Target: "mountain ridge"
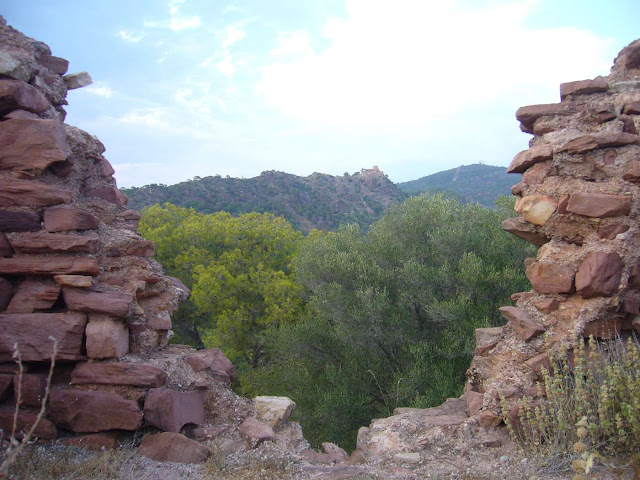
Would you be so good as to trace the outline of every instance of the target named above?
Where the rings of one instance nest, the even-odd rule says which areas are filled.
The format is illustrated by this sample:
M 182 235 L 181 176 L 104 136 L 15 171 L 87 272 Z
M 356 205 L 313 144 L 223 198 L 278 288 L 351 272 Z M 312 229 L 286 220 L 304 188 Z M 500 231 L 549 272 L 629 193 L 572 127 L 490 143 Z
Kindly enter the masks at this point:
M 296 228 L 306 233 L 314 229 L 335 230 L 342 224 L 355 223 L 364 229 L 379 219 L 387 208 L 400 203 L 410 196 L 428 192 L 448 192 L 464 203 L 475 202 L 491 208 L 499 194 L 510 195 L 510 186 L 518 181 L 505 173 L 507 168 L 475 164 L 440 172 L 407 182 L 393 183 L 377 166 L 349 175 L 335 176 L 316 172 L 304 177 L 274 170 L 262 172 L 259 176 L 248 179 L 216 176 L 199 177 L 172 185 L 153 184 L 122 189 L 129 198 L 131 207 L 138 210 L 154 204 L 170 203 L 183 207 L 191 207 L 205 214 L 223 210 L 235 215 L 249 212 L 270 213 L 284 217 Z

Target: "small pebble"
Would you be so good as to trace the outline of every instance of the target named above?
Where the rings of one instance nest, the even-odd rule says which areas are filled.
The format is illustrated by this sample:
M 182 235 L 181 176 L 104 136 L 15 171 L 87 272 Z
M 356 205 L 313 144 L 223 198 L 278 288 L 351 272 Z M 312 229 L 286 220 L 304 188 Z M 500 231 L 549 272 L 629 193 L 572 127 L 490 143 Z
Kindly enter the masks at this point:
M 500 462 L 505 463 L 507 463 L 509 460 L 509 456 L 505 455 L 504 455 L 500 457 Z

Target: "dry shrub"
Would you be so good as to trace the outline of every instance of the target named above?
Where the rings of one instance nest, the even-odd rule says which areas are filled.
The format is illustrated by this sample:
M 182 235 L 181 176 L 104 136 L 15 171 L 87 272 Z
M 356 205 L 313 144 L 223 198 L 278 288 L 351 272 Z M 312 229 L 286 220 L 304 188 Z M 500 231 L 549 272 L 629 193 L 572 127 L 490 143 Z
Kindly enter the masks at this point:
M 575 339 L 572 352 L 552 355 L 553 373 L 543 370 L 543 382 L 538 384 L 539 398 L 524 398 L 518 401 L 518 424 L 514 425 L 509 419 L 506 401 L 502 398 L 503 414 L 512 438 L 518 442 L 524 453 L 539 458 L 549 470 L 568 470 L 573 462 L 574 469 L 582 467 L 589 471 L 595 459 L 620 465 L 632 466 L 635 462 L 634 457 L 640 449 L 640 345 L 635 336 L 624 340 L 619 338 L 606 342 L 598 342 L 591 337 L 587 343 L 580 339 Z

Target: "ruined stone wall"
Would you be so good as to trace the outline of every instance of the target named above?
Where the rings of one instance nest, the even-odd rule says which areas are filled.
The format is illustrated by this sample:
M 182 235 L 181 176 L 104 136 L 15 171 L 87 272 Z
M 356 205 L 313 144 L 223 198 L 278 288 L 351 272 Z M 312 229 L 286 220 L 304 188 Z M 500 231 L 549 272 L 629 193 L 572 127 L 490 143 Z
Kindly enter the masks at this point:
M 165 276 L 153 258 L 155 245 L 136 234 L 140 214 L 126 208 L 127 198 L 117 188 L 113 169 L 103 154 L 106 149 L 96 137 L 64 123 L 67 90 L 90 84 L 88 73 L 67 75 L 68 61 L 52 56 L 49 47 L 14 30 L 0 16 L 0 426 L 6 435 L 11 429 L 14 406 L 18 398 L 18 371 L 13 348 L 18 346 L 25 372 L 21 388 L 22 400 L 18 429 L 23 430 L 33 422 L 43 397 L 54 337 L 57 341 L 56 370 L 46 417 L 35 433 L 41 438 L 57 437 L 60 427 L 68 432 L 84 433 L 108 430 L 134 430 L 142 426 L 144 409 L 146 422 L 164 430 L 177 431 L 186 423 L 201 423 L 204 419 L 202 390 L 211 378 L 195 378 L 196 372 L 207 371 L 215 363 L 219 368 L 209 376 L 228 382 L 234 374 L 232 366 L 221 353 L 210 351 L 198 356 L 188 351 L 190 371 L 175 375 L 183 380 L 167 379 L 166 359 L 144 362 L 167 344 L 172 314 L 189 291 L 176 279 Z
M 548 350 L 567 349 L 575 335 L 608 339 L 619 334 L 624 338 L 640 328 L 640 151 L 640 39 L 626 47 L 618 56 L 609 76 L 567 83 L 560 85 L 560 103 L 522 107 L 516 112 L 522 131 L 533 135 L 529 149 L 516 155 L 508 172 L 523 173 L 523 180 L 511 189 L 517 197 L 516 210 L 522 216 L 504 222 L 503 229 L 541 247 L 536 258 L 526 260 L 526 274 L 534 289 L 511 296 L 517 306 L 505 306 L 500 310 L 509 323 L 504 327 L 478 330 L 476 355 L 468 372 L 467 405 L 471 415 L 479 415 L 483 426 L 497 425 L 500 421 L 499 394 L 504 395 L 511 402 L 524 395 L 536 395 L 535 382 L 540 380 L 542 366 L 549 367 Z

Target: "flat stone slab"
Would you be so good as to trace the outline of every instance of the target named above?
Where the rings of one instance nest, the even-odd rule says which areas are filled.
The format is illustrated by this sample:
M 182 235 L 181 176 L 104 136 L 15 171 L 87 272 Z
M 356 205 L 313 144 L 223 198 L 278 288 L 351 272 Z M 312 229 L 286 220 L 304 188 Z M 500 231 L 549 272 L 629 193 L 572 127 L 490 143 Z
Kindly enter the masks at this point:
M 13 348 L 16 341 L 19 346 L 23 361 L 49 361 L 51 357 L 53 344 L 48 337 L 52 336 L 58 340 L 56 360 L 85 360 L 83 340 L 87 316 L 82 313 L 30 313 L 28 314 L 0 314 L 0 362 L 6 362 L 13 361 Z
M 119 363 L 78 363 L 72 372 L 71 383 L 75 385 L 86 384 L 121 385 L 150 388 L 162 386 L 166 377 L 165 371 L 155 366 L 136 363 L 117 362 Z

